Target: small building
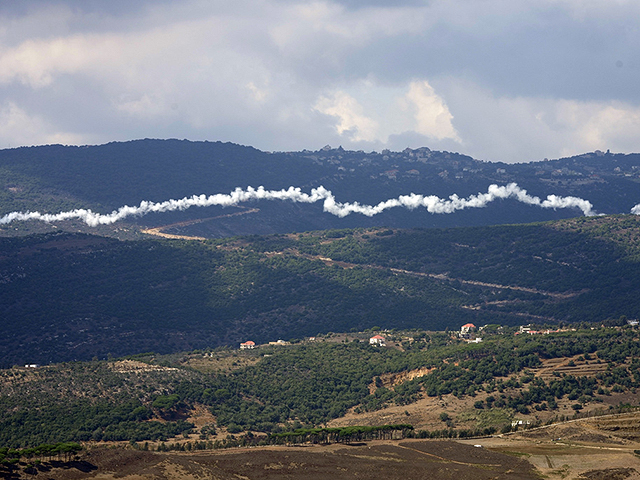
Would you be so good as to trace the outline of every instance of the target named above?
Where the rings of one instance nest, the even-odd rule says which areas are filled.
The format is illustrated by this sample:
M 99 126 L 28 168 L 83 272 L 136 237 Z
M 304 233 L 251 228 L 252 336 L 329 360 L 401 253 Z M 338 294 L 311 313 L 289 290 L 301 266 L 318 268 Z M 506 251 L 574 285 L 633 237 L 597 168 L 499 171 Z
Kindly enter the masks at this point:
M 526 427 L 530 425 L 531 425 L 531 421 L 527 420 L 513 420 L 511 423 L 512 428 L 515 427 Z
M 384 346 L 386 345 L 385 340 L 385 338 L 379 335 L 372 336 L 369 340 L 370 345 Z
M 463 325 L 460 330 L 460 334 L 459 334 L 461 338 L 469 338 L 471 332 L 475 331 L 476 329 L 475 325 L 471 323 L 466 323 L 468 324 Z
M 251 341 L 246 341 L 248 342 L 240 343 L 240 348 L 241 350 L 250 349 L 254 349 L 256 346 L 255 342 Z
M 290 345 L 290 342 L 285 341 L 281 339 L 278 340 L 274 342 L 273 341 L 269 342 L 269 345 L 276 346 Z
M 26 363 L 25 368 L 38 368 L 41 366 L 38 364 L 27 364 Z

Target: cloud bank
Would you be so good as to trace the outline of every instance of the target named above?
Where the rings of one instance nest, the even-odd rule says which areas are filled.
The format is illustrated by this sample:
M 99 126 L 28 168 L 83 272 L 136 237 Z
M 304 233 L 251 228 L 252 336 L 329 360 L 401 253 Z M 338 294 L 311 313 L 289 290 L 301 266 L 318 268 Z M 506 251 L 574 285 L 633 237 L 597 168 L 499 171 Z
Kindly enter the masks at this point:
M 28 1 L 0 3 L 0 147 L 49 143 L 86 144 L 151 137 L 230 141 L 268 150 L 316 149 L 328 144 L 359 150 L 415 148 L 421 146 L 465 153 L 484 160 L 515 162 L 560 157 L 597 149 L 627 152 L 640 152 L 640 58 L 637 53 L 640 42 L 640 2 L 596 0 L 487 1 L 443 0 L 390 2 L 382 0 L 260 0 L 103 2 L 74 0 Z

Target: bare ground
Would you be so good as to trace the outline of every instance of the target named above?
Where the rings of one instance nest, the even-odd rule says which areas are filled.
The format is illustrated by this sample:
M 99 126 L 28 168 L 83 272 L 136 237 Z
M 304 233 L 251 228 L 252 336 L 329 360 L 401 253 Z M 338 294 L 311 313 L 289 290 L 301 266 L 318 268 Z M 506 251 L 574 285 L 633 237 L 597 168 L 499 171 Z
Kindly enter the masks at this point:
M 521 458 L 454 442 L 415 440 L 395 442 L 378 442 L 344 445 L 240 449 L 193 454 L 144 452 L 131 450 L 96 448 L 85 453 L 80 460 L 62 468 L 53 468 L 29 475 L 16 472 L 16 476 L 4 478 L 88 479 L 92 478 L 106 480 L 119 478 L 124 480 L 171 479 L 295 479 L 302 478 L 306 480 L 325 479 L 412 479 L 427 478 L 435 480 L 447 479 L 470 480 L 508 479 L 519 480 L 534 480 L 538 477 L 533 467 Z

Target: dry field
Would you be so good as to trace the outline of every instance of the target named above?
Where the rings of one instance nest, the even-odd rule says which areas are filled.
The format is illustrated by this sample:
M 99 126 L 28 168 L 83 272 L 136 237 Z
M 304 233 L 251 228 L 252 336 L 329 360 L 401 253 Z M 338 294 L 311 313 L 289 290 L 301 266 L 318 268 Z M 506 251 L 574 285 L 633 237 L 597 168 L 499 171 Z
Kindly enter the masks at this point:
M 524 432 L 471 441 L 466 441 L 462 443 L 482 443 L 485 448 L 504 453 L 511 453 L 529 461 L 544 477 L 551 480 L 564 479 L 618 480 L 627 479 L 640 479 L 640 457 L 633 452 L 640 449 L 640 413 L 632 413 L 569 421 L 562 424 L 548 426 Z
M 640 412 L 595 418 L 582 419 L 511 434 L 459 441 L 430 440 L 377 441 L 347 445 L 240 448 L 192 453 L 164 453 L 140 451 L 119 447 L 90 446 L 76 462 L 66 465 L 52 463 L 24 473 L 24 466 L 11 472 L 0 473 L 0 478 L 15 479 L 35 478 L 56 480 L 95 479 L 101 480 L 202 479 L 374 479 L 487 480 L 491 479 L 610 480 L 640 479 L 640 457 L 633 452 L 640 449 Z
M 46 466 L 36 473 L 5 478 L 38 478 L 58 480 L 93 479 L 108 480 L 117 478 L 124 480 L 177 479 L 191 480 L 202 479 L 265 479 L 303 479 L 307 480 L 344 479 L 413 479 L 428 478 L 434 480 L 485 480 L 496 479 L 535 480 L 539 478 L 532 465 L 522 458 L 454 442 L 414 440 L 395 442 L 378 442 L 344 445 L 239 449 L 192 454 L 143 452 L 131 450 L 96 448 L 85 453 L 80 460 L 64 468 Z

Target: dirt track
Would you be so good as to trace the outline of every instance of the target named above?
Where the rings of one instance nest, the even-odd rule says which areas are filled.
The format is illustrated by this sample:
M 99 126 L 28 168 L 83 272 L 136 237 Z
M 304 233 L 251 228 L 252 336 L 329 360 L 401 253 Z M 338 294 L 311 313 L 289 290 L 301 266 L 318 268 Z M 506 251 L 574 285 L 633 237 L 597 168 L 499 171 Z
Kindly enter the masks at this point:
M 207 240 L 203 237 L 182 235 L 165 233 L 164 230 L 175 228 L 180 228 L 217 219 L 233 217 L 259 212 L 259 208 L 249 208 L 239 206 L 235 208 L 242 208 L 243 211 L 207 218 L 184 221 L 158 227 L 141 230 L 142 233 L 157 236 L 164 238 L 171 239 L 198 240 Z

